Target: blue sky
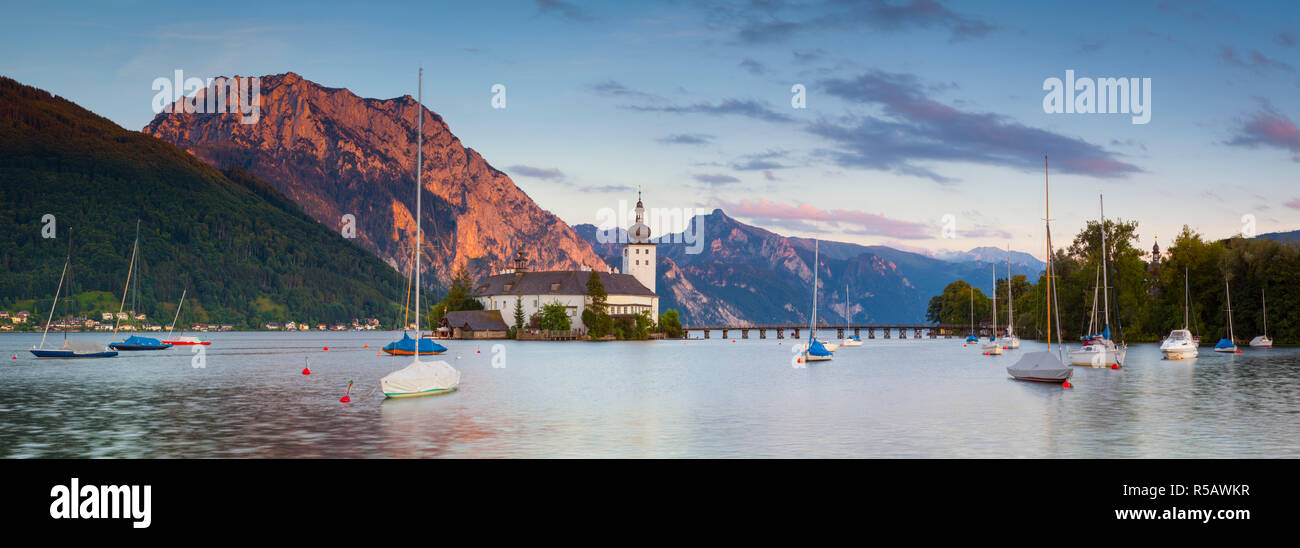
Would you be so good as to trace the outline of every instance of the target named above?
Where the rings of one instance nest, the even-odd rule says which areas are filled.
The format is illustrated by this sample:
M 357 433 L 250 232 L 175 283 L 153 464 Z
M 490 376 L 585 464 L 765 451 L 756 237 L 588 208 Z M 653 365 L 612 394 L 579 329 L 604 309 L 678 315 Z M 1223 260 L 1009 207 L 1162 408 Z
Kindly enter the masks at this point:
M 143 2 L 31 3 L 9 7 L 0 73 L 67 98 L 136 131 L 151 119 L 152 81 L 180 69 L 188 76 L 265 75 L 292 71 L 321 84 L 380 99 L 414 93 L 416 67 L 425 67 L 425 104 L 445 118 L 454 133 L 548 209 L 571 224 L 595 222 L 598 209 L 633 199 L 639 185 L 649 207 L 721 208 L 734 216 L 780 233 L 930 251 L 1008 244 L 1041 256 L 1042 154 L 1051 154 L 1055 233 L 1071 234 L 1097 214 L 1097 195 L 1105 192 L 1107 216 L 1139 220 L 1143 248 L 1158 234 L 1163 247 L 1184 223 L 1214 238 L 1241 231 L 1243 215 L 1254 215 L 1257 232 L 1300 229 L 1300 10 L 1294 2 L 1233 3 L 1154 1 L 1047 5 L 1037 2 L 940 2 L 927 0 L 594 3 L 550 1 L 493 2 L 187 4 Z M 1044 79 L 1064 77 L 1069 68 L 1080 77 L 1151 78 L 1151 122 L 1139 126 L 1124 114 L 1051 114 L 1043 112 Z M 507 109 L 491 109 L 491 86 L 506 85 Z M 791 108 L 791 86 L 805 86 L 807 109 Z M 945 214 L 955 219 L 956 239 L 941 238 Z

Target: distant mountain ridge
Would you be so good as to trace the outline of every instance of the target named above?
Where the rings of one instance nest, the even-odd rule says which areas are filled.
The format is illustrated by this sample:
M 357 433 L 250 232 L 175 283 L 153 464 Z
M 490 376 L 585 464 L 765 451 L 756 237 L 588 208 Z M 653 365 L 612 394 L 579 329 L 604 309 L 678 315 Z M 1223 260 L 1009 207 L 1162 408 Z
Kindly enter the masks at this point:
M 386 100 L 362 98 L 343 88 L 327 88 L 291 72 L 261 77 L 261 120 L 254 124 L 242 124 L 236 115 L 160 113 L 143 131 L 178 146 L 218 168 L 238 166 L 273 184 L 319 222 L 338 231 L 344 214 L 354 215 L 358 243 L 403 273 L 411 273 L 411 242 L 415 233 L 414 208 L 417 100 L 409 95 Z M 526 250 L 537 269 L 605 268 L 599 256 L 560 219 L 541 208 L 512 182 L 509 176 L 488 164 L 476 151 L 463 145 L 440 116 L 425 107 L 421 112 L 424 117 L 423 175 L 424 197 L 422 212 L 426 251 L 425 274 L 444 287 L 458 269 L 465 268 L 476 279 L 507 265 L 517 249 Z
M 700 254 L 687 254 L 687 245 L 679 243 L 660 243 L 657 284 L 662 309 L 676 308 L 686 325 L 791 323 L 807 321 L 812 298 L 811 289 L 814 243 L 811 239 L 787 237 L 740 222 L 716 208 L 712 213 L 692 218 L 686 232 L 699 234 L 704 240 Z M 847 284 L 850 317 L 856 322 L 922 322 L 929 299 L 956 279 L 987 280 L 976 284 L 990 292 L 995 265 L 1001 278 L 1006 276 L 1005 262 L 990 263 L 977 260 L 952 262 L 882 246 L 869 246 L 833 241 L 819 242 L 821 267 L 818 315 L 830 326 L 844 322 Z M 574 227 L 609 264 L 618 264 L 622 244 L 597 242 L 597 226 L 585 224 Z M 1042 268 L 1013 264 L 1014 273 L 1036 276 Z M 683 242 L 681 233 L 659 237 L 663 241 Z

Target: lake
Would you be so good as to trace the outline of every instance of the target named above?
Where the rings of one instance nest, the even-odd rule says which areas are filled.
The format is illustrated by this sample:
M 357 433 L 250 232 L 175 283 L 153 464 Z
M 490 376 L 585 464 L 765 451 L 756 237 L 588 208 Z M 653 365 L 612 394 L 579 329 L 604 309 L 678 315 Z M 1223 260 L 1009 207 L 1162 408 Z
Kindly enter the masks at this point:
M 1249 349 L 1238 355 L 1221 355 L 1204 348 L 1199 360 L 1163 361 L 1155 344 L 1132 345 L 1124 370 L 1075 368 L 1074 387 L 1013 381 L 1004 370 L 1023 352 L 1042 348 L 1032 341 L 1002 356 L 987 356 L 955 339 L 867 340 L 862 347 L 840 349 L 832 361 L 792 368 L 791 339 L 710 340 L 591 343 L 580 342 L 444 341 L 450 352 L 439 357 L 462 371 L 460 391 L 447 395 L 384 401 L 377 379 L 408 364 L 410 358 L 377 356 L 378 348 L 397 337 L 392 332 L 208 333 L 203 368 L 192 367 L 193 353 L 185 347 L 92 360 L 37 360 L 25 350 L 40 341 L 40 334 L 0 334 L 5 393 L 0 402 L 0 456 L 11 458 L 330 457 L 346 458 L 403 457 L 925 457 L 1077 457 L 1300 457 L 1300 348 Z M 350 404 L 339 403 L 349 380 L 355 381 Z M 108 335 L 86 333 L 69 337 L 107 342 Z M 52 334 L 47 346 L 60 346 L 62 335 Z M 306 362 L 313 374 L 300 374 Z

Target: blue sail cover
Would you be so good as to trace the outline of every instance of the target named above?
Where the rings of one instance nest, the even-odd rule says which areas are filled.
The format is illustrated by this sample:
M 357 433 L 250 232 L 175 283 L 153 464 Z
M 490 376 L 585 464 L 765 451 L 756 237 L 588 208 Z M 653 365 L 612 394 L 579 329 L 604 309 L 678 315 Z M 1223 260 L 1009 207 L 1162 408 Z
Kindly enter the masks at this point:
M 1108 324 L 1101 333 L 1081 336 L 1081 340 L 1091 340 L 1102 339 L 1111 340 L 1111 333 Z
M 1221 349 L 1232 348 L 1236 345 L 1230 340 L 1226 338 L 1222 338 L 1215 346 L 1216 349 Z
M 831 356 L 834 354 L 827 350 L 821 342 L 813 339 L 808 346 L 807 350 L 807 354 L 820 357 Z
M 409 336 L 409 334 L 404 332 L 402 339 L 390 343 L 383 348 L 384 351 L 410 354 L 414 354 L 416 350 L 416 341 Z M 445 352 L 447 348 L 437 343 L 431 339 L 421 338 L 419 342 L 419 354 L 431 354 Z
M 137 346 L 156 346 L 158 347 L 167 346 L 171 345 L 166 345 L 159 340 L 154 338 L 137 336 L 130 336 L 121 344 Z
M 858 335 L 852 335 L 850 338 L 855 341 L 861 342 L 860 336 Z
M 979 342 L 979 338 L 974 335 L 972 331 L 971 334 L 966 338 L 966 342 L 969 343 Z

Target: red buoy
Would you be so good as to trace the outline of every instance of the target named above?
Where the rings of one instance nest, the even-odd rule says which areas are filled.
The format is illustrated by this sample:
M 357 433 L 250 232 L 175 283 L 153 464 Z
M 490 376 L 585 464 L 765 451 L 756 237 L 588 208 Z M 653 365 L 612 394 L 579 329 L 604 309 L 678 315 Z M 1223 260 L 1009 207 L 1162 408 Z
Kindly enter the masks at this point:
M 323 347 L 323 351 L 328 351 L 328 347 Z
M 1072 386 L 1069 381 L 1064 381 L 1062 385 L 1065 388 L 1071 388 Z
M 1118 364 L 1112 364 L 1112 368 L 1113 370 L 1117 370 L 1120 368 Z
M 1237 354 L 1241 354 L 1242 352 L 1239 348 L 1236 352 Z
M 350 400 L 349 396 L 345 395 L 346 396 L 341 397 L 340 402 L 344 403 L 348 403 L 351 401 Z
M 310 375 L 310 371 L 309 368 L 305 368 L 302 370 L 302 374 L 305 375 Z

